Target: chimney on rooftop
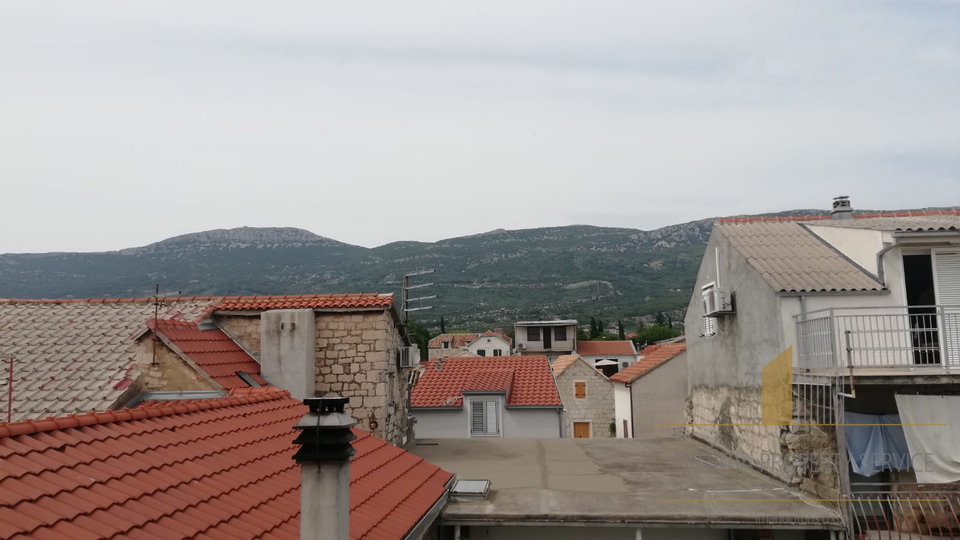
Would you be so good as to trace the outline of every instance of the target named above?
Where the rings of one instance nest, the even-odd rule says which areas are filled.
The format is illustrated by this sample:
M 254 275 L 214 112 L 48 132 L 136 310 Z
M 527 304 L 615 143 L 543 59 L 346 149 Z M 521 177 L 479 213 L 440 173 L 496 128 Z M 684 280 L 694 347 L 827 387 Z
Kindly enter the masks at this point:
M 852 219 L 853 217 L 853 210 L 848 196 L 838 196 L 833 199 L 833 207 L 831 212 L 833 220 Z
M 355 453 L 350 441 L 355 439 L 351 429 L 356 423 L 344 410 L 349 398 L 331 395 L 321 398 L 307 398 L 303 400 L 310 410 L 294 428 L 300 432 L 294 443 L 300 446 L 293 458 L 301 467 L 301 487 L 300 540 L 349 540 L 350 486 L 350 458 Z

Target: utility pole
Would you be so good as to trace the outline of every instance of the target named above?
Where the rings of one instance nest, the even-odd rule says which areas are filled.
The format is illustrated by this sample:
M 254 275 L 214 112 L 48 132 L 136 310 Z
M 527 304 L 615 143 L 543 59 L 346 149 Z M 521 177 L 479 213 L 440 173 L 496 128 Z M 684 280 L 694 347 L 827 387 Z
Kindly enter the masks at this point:
M 423 310 L 428 309 L 433 309 L 434 306 L 423 306 L 422 303 L 425 300 L 437 299 L 437 295 L 423 296 L 414 298 L 410 298 L 409 293 L 410 290 L 418 289 L 428 287 L 434 285 L 434 283 L 425 283 L 413 285 L 410 284 L 410 278 L 413 277 L 434 273 L 436 270 L 430 269 L 411 273 L 405 275 L 403 279 L 402 302 L 402 314 L 405 320 L 408 316 L 408 312 Z M 420 302 L 417 307 L 411 307 L 411 302 Z

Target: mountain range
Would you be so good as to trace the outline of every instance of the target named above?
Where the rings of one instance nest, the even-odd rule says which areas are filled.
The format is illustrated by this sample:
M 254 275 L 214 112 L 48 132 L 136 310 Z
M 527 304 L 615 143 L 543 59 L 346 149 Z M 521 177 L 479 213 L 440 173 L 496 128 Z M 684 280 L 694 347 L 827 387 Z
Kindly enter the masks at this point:
M 430 243 L 406 241 L 368 248 L 348 244 L 294 228 L 239 228 L 182 235 L 144 246 L 109 252 L 84 253 L 0 254 L 0 298 L 77 298 L 110 296 L 133 297 L 153 296 L 155 284 L 167 295 L 250 295 L 340 292 L 394 292 L 399 299 L 404 274 L 430 269 L 436 272 L 412 278 L 412 284 L 434 283 L 410 292 L 412 296 L 438 296 L 411 306 L 434 306 L 410 315 L 435 329 L 442 314 L 448 329 L 477 330 L 493 326 L 508 326 L 515 320 L 558 317 L 586 319 L 594 315 L 610 323 L 620 318 L 631 320 L 661 311 L 674 312 L 677 319 L 686 306 L 714 219 L 709 218 L 648 231 L 580 225 L 508 231 L 500 230 Z M 804 209 L 766 215 L 814 215 L 825 211 Z

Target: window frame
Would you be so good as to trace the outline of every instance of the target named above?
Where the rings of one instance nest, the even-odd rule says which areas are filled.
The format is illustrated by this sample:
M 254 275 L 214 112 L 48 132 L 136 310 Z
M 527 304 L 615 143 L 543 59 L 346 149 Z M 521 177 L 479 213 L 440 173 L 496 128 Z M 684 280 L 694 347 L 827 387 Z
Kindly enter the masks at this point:
M 554 342 L 561 341 L 567 341 L 568 337 L 568 334 L 566 326 L 558 326 L 554 328 Z M 560 336 L 562 332 L 562 337 Z
M 540 327 L 527 327 L 527 342 L 535 342 L 542 343 L 542 333 Z M 536 337 L 531 337 L 531 332 L 535 332 Z
M 502 351 L 502 349 L 493 349 L 493 353 L 492 356 L 496 357 L 503 356 Z
M 486 349 L 477 349 L 477 355 L 482 357 L 486 357 Z
M 574 381 L 574 400 L 586 400 L 588 397 L 586 381 Z M 578 394 L 581 387 L 583 391 L 582 396 Z
M 494 398 L 469 399 L 470 405 L 469 437 L 502 437 L 502 418 L 500 408 L 500 401 Z M 478 403 L 480 407 L 481 415 L 482 431 L 475 431 L 476 423 L 475 413 Z M 495 424 L 494 431 L 490 431 L 488 421 L 492 418 L 488 415 L 492 412 L 487 408 L 492 405 L 494 409 L 493 420 Z

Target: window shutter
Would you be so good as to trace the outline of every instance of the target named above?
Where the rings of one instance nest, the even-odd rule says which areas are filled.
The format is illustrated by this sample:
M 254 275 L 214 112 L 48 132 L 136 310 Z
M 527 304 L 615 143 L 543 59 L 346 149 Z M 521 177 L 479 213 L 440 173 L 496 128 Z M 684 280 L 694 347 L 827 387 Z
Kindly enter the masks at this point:
M 717 320 L 716 317 L 703 317 L 704 325 L 704 330 L 703 332 L 704 336 L 714 336 L 717 332 L 716 328 L 717 324 Z
M 487 401 L 484 403 L 486 415 L 486 428 L 485 432 L 488 434 L 495 434 L 499 433 L 498 426 L 497 401 Z
M 472 419 L 471 432 L 480 434 L 484 433 L 484 402 L 480 401 L 473 401 L 471 404 Z
M 586 390 L 584 382 L 575 382 L 575 399 L 586 399 Z
M 936 284 L 936 303 L 942 306 L 942 314 L 940 324 L 942 328 L 941 338 L 947 365 L 955 366 L 960 364 L 960 306 L 960 263 L 960 252 L 953 251 L 949 252 L 934 250 L 933 255 Z

